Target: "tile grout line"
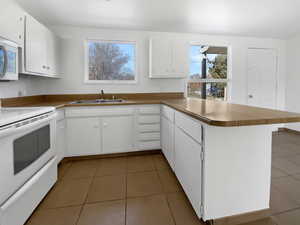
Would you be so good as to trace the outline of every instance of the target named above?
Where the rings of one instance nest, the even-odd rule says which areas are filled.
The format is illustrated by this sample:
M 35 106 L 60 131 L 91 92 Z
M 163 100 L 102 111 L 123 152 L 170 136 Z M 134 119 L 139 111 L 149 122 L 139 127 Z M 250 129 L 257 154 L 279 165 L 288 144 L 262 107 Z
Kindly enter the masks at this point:
M 96 176 L 97 167 L 95 168 L 95 172 L 94 174 L 91 178 L 90 184 L 88 189 L 87 192 L 85 199 L 83 202 L 82 206 L 81 204 L 81 209 L 80 211 L 76 222 L 75 225 L 78 225 L 79 221 L 83 211 L 84 207 L 87 203 L 87 200 L 89 192 L 90 191 L 94 180 Z M 101 166 L 101 161 L 100 164 Z
M 160 178 L 159 171 L 160 170 L 156 170 L 157 175 L 161 186 L 163 191 L 164 196 L 167 203 L 168 207 L 170 213 L 174 224 L 176 225 L 176 221 L 172 210 L 168 199 L 168 193 L 165 192 L 161 177 Z

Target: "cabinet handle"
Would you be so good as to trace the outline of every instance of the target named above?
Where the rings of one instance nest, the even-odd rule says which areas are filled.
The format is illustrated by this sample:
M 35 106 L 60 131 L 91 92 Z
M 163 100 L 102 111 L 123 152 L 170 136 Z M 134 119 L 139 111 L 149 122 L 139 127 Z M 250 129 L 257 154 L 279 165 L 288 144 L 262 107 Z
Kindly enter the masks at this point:
M 48 65 L 47 69 L 49 70 L 50 68 Z
M 44 65 L 41 67 L 44 69 L 46 69 L 46 66 Z

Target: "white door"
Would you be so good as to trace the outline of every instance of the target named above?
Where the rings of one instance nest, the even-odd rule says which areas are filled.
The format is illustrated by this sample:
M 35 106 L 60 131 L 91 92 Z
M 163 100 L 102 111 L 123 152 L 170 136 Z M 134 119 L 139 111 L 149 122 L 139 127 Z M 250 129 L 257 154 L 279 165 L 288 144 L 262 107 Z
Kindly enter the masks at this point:
M 171 42 L 169 39 L 161 38 L 152 38 L 154 39 L 150 39 L 150 76 L 151 78 L 160 77 L 167 77 L 171 72 Z
M 162 148 L 163 152 L 169 163 L 172 169 L 174 170 L 174 127 L 173 123 L 172 123 L 164 117 L 163 116 L 161 120 L 161 124 L 162 130 L 161 128 L 161 133 L 162 141 L 161 139 Z
M 23 21 L 24 21 L 23 15 L 24 13 L 22 10 L 15 1 L 9 0 L 1 0 L 0 15 L 0 37 L 10 40 L 17 43 L 21 46 L 23 46 L 23 37 L 24 25 Z
M 67 130 L 68 156 L 77 156 L 92 155 L 96 155 L 101 153 L 101 141 L 100 122 L 100 118 L 68 118 L 67 121 Z
M 201 218 L 200 208 L 201 204 L 201 186 L 202 188 L 201 181 L 202 172 L 201 149 L 201 145 L 176 126 L 175 131 L 175 173 L 182 186 L 199 218 Z
M 103 136 L 103 153 L 107 153 L 126 152 L 134 150 L 133 148 L 134 142 L 134 125 L 133 116 L 120 116 L 116 117 L 108 117 L 102 118 Z
M 248 94 L 247 99 L 248 105 L 260 107 L 276 109 L 277 103 L 276 105 L 277 93 L 277 55 L 275 50 L 271 49 L 248 49 L 248 79 L 247 77 L 248 83 Z
M 58 163 L 65 157 L 66 146 L 65 139 L 65 120 L 62 120 L 57 122 L 56 135 L 57 136 L 56 147 Z
M 52 76 L 57 76 L 58 74 L 58 67 L 57 69 L 58 61 L 58 40 L 56 36 L 50 31 L 48 31 L 47 40 L 47 61 L 47 73 Z
M 187 77 L 187 76 L 189 72 L 189 45 L 187 41 L 179 39 L 175 39 L 174 41 L 173 39 L 172 52 L 172 74 L 174 74 L 174 77 Z
M 26 62 L 25 67 L 26 71 L 34 73 L 45 74 L 47 74 L 47 45 L 48 31 L 45 27 L 32 17 L 28 15 L 27 17 L 26 15 L 26 39 L 25 46 Z

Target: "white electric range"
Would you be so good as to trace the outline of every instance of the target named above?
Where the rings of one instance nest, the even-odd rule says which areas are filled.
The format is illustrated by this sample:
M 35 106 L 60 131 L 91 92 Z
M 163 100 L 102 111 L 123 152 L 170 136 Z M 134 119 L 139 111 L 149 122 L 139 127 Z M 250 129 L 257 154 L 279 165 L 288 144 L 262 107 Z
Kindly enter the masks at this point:
M 54 107 L 33 107 L 25 108 L 0 108 L 0 163 L 1 167 L 0 174 L 0 225 L 23 225 L 37 206 L 57 180 L 57 164 L 55 147 L 56 131 L 56 113 Z

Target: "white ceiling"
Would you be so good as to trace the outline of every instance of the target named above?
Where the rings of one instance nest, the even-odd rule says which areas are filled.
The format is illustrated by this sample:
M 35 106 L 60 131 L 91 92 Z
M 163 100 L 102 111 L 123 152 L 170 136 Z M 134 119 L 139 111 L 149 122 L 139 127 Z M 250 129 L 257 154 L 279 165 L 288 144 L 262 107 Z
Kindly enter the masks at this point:
M 159 31 L 192 32 L 210 34 L 225 34 L 280 38 L 285 39 L 300 31 L 300 0 L 38 0 L 17 0 L 25 9 L 45 23 L 51 25 L 66 25 L 108 28 L 137 29 Z

